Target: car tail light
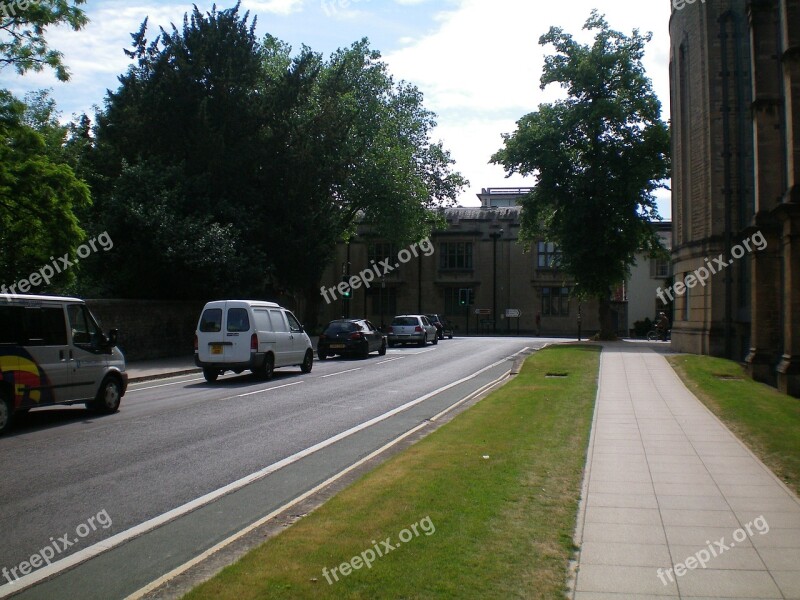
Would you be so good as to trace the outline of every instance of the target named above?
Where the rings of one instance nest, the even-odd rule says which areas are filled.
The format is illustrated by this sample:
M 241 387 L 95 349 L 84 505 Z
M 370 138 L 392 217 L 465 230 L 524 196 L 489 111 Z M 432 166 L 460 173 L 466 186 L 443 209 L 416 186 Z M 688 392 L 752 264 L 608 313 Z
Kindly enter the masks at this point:
M 386 332 L 389 333 L 393 333 L 393 327 L 390 326 L 388 327 Z
M 323 340 L 326 339 L 327 336 L 325 334 L 322 334 L 319 336 L 319 340 Z
M 257 351 L 258 349 L 258 338 L 256 333 L 251 334 L 251 342 L 250 347 L 251 351 Z
M 422 327 L 418 326 L 416 327 L 415 328 L 415 332 L 420 333 L 418 332 L 423 332 L 423 331 Z
M 198 337 L 196 333 L 194 336 L 194 351 L 197 352 L 198 350 Z
M 354 340 L 359 340 L 364 338 L 364 337 L 363 333 L 359 332 L 355 332 L 351 334 L 349 339 Z

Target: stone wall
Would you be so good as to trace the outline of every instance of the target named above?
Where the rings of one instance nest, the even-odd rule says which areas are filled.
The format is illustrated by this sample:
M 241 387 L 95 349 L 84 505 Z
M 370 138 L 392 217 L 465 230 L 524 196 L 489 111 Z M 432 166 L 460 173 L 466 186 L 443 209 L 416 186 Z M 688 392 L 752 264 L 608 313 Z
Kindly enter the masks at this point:
M 86 300 L 87 304 L 100 323 L 105 334 L 114 327 L 119 330 L 118 344 L 128 361 L 142 360 L 191 355 L 193 351 L 193 339 L 196 326 L 204 302 L 180 302 L 137 300 Z

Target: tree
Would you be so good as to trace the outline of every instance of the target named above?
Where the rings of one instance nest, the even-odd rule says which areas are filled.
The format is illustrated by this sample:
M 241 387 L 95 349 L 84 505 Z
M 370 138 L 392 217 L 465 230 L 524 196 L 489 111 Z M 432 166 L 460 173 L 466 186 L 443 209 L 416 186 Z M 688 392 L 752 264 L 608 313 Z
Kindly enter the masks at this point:
M 66 25 L 77 32 L 89 21 L 80 7 L 86 0 L 11 0 L 0 4 L 0 69 L 11 66 L 21 75 L 29 71 L 39 72 L 48 67 L 53 69 L 57 78 L 61 81 L 67 81 L 70 77 L 69 72 L 62 60 L 64 55 L 59 51 L 50 48 L 44 36 L 46 28 L 50 26 Z
M 88 187 L 77 178 L 70 167 L 56 157 L 56 152 L 46 144 L 46 136 L 25 123 L 32 118 L 25 105 L 6 91 L 0 91 L 0 270 L 7 279 L 4 283 L 9 285 L 53 261 L 52 256 L 63 256 L 66 252 L 73 254 L 84 235 L 74 212 L 91 204 Z M 62 285 L 74 279 L 74 270 L 69 270 L 59 279 Z
M 539 39 L 541 45 L 552 44 L 557 53 L 546 57 L 540 88 L 556 82 L 567 91 L 567 98 L 540 107 L 518 121 L 515 133 L 504 136 L 504 147 L 491 158 L 508 172 L 537 176 L 536 186 L 522 202 L 522 238 L 528 243 L 543 238 L 558 245 L 561 251 L 560 269 L 574 278 L 579 297 L 598 299 L 602 339 L 613 338 L 609 300 L 612 287 L 626 279 L 639 251 L 654 253 L 662 248 L 651 222 L 659 219 L 654 194 L 669 174 L 669 130 L 660 117 L 661 107 L 641 63 L 646 43 L 652 38 L 635 30 L 630 37 L 610 29 L 604 17 L 593 11 L 583 29 L 596 32 L 593 45 L 582 45 L 555 26 Z

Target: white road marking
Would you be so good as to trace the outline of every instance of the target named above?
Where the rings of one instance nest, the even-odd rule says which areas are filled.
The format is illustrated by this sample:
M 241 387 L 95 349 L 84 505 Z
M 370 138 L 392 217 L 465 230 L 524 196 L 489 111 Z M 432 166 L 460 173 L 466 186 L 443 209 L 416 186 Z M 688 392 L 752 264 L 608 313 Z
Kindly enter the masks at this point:
M 195 378 L 197 379 L 184 380 L 176 382 L 169 383 L 156 385 L 142 388 L 132 389 L 128 389 L 126 393 L 128 394 L 146 390 L 175 385 L 197 381 L 201 381 L 205 378 Z
M 397 358 L 393 358 L 389 359 L 376 363 L 375 362 L 376 366 L 403 359 L 405 357 L 395 357 Z
M 357 371 L 362 370 L 362 368 L 356 368 L 348 370 L 347 370 L 327 375 L 319 377 L 322 378 L 327 378 L 336 376 Z
M 231 397 L 227 398 L 223 398 L 223 400 L 234 398 L 239 398 L 266 392 L 273 390 L 292 386 L 297 385 L 304 383 L 303 381 L 299 381 L 290 383 L 263 389 L 238 395 Z

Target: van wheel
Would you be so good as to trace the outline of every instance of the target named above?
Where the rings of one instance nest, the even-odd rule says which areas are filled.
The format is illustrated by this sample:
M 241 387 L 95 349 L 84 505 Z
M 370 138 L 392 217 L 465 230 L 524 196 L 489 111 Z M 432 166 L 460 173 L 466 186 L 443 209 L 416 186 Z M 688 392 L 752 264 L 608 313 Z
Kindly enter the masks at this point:
M 274 370 L 274 357 L 271 355 L 267 355 L 269 356 L 265 357 L 264 364 L 255 370 L 254 373 L 260 378 L 268 380 L 273 378 Z
M 118 411 L 121 399 L 121 387 L 119 381 L 116 377 L 107 377 L 103 382 L 94 401 L 86 403 L 86 407 L 91 411 L 102 414 L 111 414 Z
M 309 349 L 306 353 L 303 363 L 301 365 L 301 370 L 303 373 L 307 373 L 311 372 L 313 365 L 313 352 Z
M 384 340 L 379 350 L 379 355 L 382 356 L 386 355 L 387 349 L 386 341 Z
M 0 434 L 2 434 L 10 427 L 12 413 L 11 404 L 7 397 L 6 393 L 0 390 Z
M 220 374 L 219 369 L 205 368 L 203 370 L 203 375 L 207 382 L 211 383 L 216 382 Z

